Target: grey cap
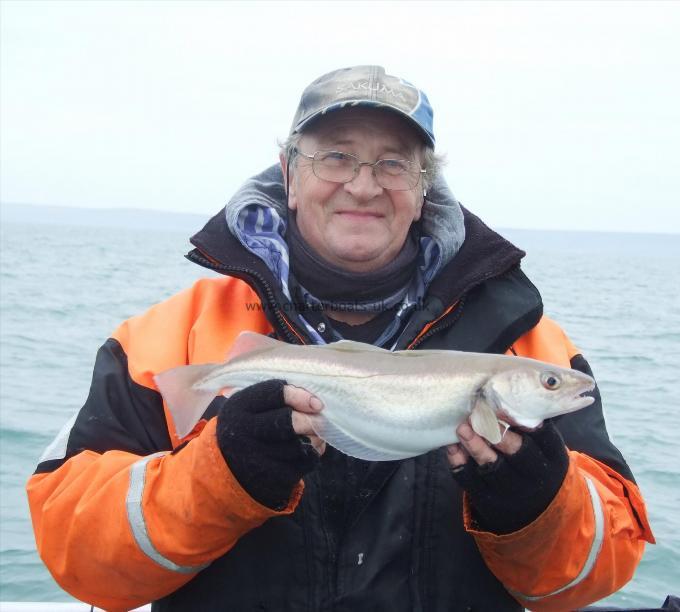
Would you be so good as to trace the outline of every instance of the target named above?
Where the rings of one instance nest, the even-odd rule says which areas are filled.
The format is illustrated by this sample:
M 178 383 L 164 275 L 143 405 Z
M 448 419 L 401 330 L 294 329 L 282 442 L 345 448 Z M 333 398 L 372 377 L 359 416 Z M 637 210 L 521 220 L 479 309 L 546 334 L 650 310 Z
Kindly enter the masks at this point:
M 304 90 L 291 127 L 291 134 L 301 132 L 311 121 L 328 112 L 348 107 L 360 106 L 389 109 L 399 114 L 409 121 L 419 132 L 432 148 L 436 145 L 433 130 L 433 110 L 425 93 L 399 77 L 386 74 L 382 66 L 355 66 L 333 71 L 318 78 Z

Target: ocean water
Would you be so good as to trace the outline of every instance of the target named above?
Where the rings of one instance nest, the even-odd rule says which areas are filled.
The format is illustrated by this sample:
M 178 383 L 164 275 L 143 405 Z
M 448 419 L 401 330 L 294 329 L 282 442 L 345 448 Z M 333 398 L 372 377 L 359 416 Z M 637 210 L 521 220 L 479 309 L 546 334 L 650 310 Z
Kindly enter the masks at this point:
M 86 397 L 96 350 L 117 324 L 210 273 L 184 260 L 193 226 L 185 231 L 43 225 L 36 223 L 4 223 L 1 230 L 0 409 L 0 481 L 1 485 L 0 576 L 0 601 L 70 601 L 70 597 L 58 587 L 37 557 L 24 490 L 25 483 L 45 447 Z M 502 232 L 529 253 L 523 266 L 543 293 L 546 313 L 556 319 L 588 358 L 601 387 L 610 433 L 627 459 L 646 498 L 657 545 L 649 546 L 632 582 L 606 601 L 611 605 L 630 607 L 658 606 L 669 593 L 680 594 L 680 454 L 677 443 L 680 430 L 678 387 L 680 380 L 680 236 L 516 231 Z

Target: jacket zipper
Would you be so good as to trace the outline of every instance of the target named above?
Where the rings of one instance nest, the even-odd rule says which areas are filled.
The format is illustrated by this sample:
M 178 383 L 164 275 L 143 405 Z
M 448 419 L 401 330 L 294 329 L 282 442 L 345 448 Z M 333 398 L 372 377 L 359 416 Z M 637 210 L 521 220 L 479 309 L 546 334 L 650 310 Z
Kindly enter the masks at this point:
M 441 323 L 432 327 L 424 334 L 409 345 L 409 350 L 413 350 L 428 338 L 439 332 L 452 326 L 457 322 L 461 315 L 468 293 L 472 287 L 467 287 L 462 293 L 457 306 L 451 313 L 443 318 Z M 512 266 L 500 274 L 494 276 L 497 278 L 501 278 L 510 274 L 515 266 Z M 494 275 L 490 275 L 481 280 L 484 282 Z
M 188 260 L 198 264 L 205 268 L 227 275 L 232 274 L 243 280 L 255 279 L 263 289 L 267 299 L 268 306 L 274 314 L 281 330 L 289 343 L 296 344 L 305 344 L 300 337 L 291 331 L 291 326 L 277 305 L 276 297 L 270 285 L 263 275 L 251 269 L 240 267 L 230 266 L 220 263 L 191 251 L 185 256 Z
M 427 339 L 439 332 L 452 326 L 457 322 L 461 315 L 465 302 L 465 295 L 459 299 L 456 307 L 448 315 L 443 318 L 439 325 L 434 325 L 424 334 L 418 338 L 409 345 L 409 350 L 413 350 L 421 344 Z

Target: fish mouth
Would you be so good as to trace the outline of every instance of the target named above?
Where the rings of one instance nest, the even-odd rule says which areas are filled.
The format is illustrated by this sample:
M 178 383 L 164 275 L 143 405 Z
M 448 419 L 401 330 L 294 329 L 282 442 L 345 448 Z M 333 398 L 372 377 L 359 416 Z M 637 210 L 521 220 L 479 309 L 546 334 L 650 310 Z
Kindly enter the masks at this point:
M 594 403 L 596 399 L 591 395 L 587 395 L 593 392 L 595 388 L 595 383 L 591 380 L 586 383 L 582 388 L 579 394 L 578 394 L 573 398 L 572 402 L 573 409 L 576 410 L 586 407 Z
M 595 399 L 593 396 L 585 395 L 579 395 L 574 398 L 572 405 L 573 410 L 577 410 L 588 406 L 594 403 Z

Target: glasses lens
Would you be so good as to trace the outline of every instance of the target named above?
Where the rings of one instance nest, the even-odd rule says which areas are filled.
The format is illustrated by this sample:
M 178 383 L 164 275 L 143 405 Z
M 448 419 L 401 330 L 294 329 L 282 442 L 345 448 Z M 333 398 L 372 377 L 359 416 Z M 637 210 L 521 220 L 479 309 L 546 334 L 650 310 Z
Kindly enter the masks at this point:
M 344 183 L 351 182 L 357 175 L 360 164 L 359 160 L 350 154 L 336 151 L 316 151 L 313 157 L 313 172 L 320 179 L 333 182 Z M 385 159 L 373 163 L 373 171 L 378 184 L 385 189 L 394 190 L 409 190 L 414 188 L 420 180 L 420 168 L 418 164 L 407 160 Z
M 385 159 L 379 161 L 375 166 L 375 171 L 378 182 L 383 188 L 393 190 L 408 190 L 414 188 L 417 184 L 420 177 L 420 169 L 418 165 L 406 160 L 402 160 Z
M 315 175 L 322 180 L 344 183 L 354 179 L 357 166 L 357 160 L 352 156 L 345 153 L 333 151 L 319 151 L 314 154 L 313 163 L 313 170 Z

